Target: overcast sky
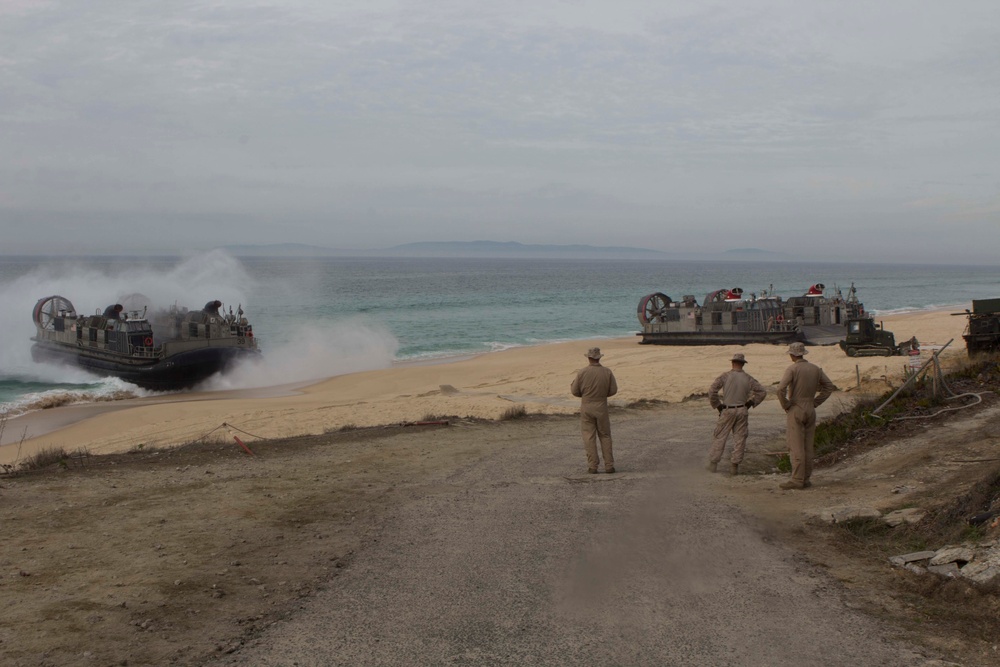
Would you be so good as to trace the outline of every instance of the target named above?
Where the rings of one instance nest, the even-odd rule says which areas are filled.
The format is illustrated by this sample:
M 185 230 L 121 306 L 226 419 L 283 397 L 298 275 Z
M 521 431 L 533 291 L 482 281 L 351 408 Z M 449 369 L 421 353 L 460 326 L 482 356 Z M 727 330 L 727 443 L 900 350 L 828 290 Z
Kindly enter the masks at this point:
M 608 245 L 701 252 L 751 247 L 803 254 L 804 258 L 995 263 L 1000 248 L 1000 5 L 996 0 L 940 2 L 914 0 L 693 2 L 604 0 L 548 1 L 217 0 L 213 1 L 1 0 L 0 19 L 0 253 L 192 251 L 224 244 L 298 243 L 361 249 L 432 240 Z

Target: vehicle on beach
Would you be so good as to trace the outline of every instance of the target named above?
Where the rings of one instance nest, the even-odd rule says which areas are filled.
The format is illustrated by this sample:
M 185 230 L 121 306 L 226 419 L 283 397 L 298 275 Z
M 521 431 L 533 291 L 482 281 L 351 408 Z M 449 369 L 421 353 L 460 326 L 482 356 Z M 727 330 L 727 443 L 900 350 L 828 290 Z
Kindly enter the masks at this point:
M 837 344 L 846 335 L 846 322 L 867 316 L 852 284 L 846 300 L 836 288 L 832 297 L 827 297 L 825 285 L 816 282 L 803 295 L 785 299 L 773 294 L 773 286 L 759 295 L 752 293 L 747 296 L 741 288 L 723 289 L 710 292 L 700 304 L 692 294 L 675 301 L 661 291 L 647 295 L 639 301 L 637 314 L 642 330 L 640 344 L 681 345 L 724 345 L 756 343 L 782 344 L 798 341 L 815 345 Z
M 209 301 L 201 310 L 191 310 L 174 307 L 147 318 L 145 310 L 127 310 L 120 304 L 114 304 L 92 315 L 78 315 L 72 302 L 62 296 L 54 295 L 39 300 L 32 311 L 37 334 L 33 338 L 32 357 L 35 362 L 63 363 L 80 367 L 95 373 L 114 376 L 147 389 L 164 391 L 189 388 L 238 361 L 260 355 L 252 327 L 240 306 L 237 311 L 221 312 L 222 302 Z
M 956 313 L 952 315 L 967 315 L 968 323 L 963 338 L 966 342 L 967 352 L 970 357 L 979 354 L 1000 351 L 1000 298 L 972 300 L 972 311 L 967 310 L 963 313 Z
M 881 323 L 876 324 L 871 317 L 848 319 L 846 338 L 838 343 L 848 357 L 865 356 L 897 356 L 907 354 L 912 350 L 919 350 L 919 345 L 915 337 L 903 342 L 896 344 L 893 333 L 885 330 Z

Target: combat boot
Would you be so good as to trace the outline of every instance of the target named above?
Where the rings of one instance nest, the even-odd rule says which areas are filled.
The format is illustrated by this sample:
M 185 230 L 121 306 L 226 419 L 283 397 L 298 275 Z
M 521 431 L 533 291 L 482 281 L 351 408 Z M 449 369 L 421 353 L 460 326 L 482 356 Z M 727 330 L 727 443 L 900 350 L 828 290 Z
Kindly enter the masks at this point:
M 710 461 L 707 466 L 706 468 L 709 472 L 714 473 L 717 471 L 717 462 L 712 462 Z
M 739 464 L 733 463 L 731 463 L 730 470 L 730 475 L 733 476 L 737 476 L 739 473 Z

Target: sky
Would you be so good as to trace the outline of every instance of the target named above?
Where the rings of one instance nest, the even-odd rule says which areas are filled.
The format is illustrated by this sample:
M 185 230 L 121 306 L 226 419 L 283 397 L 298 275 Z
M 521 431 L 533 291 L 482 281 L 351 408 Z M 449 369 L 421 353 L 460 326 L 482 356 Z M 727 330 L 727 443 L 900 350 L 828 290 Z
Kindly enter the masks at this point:
M 339 249 L 370 249 L 421 241 L 491 241 L 636 247 L 678 253 L 761 247 L 807 260 L 995 263 L 1000 250 L 1000 4 L 995 0 L 839 2 L 748 0 L 736 3 L 610 0 L 476 2 L 456 0 L 109 1 L 4 0 L 0 5 L 0 254 L 193 252 L 227 244 L 301 243 Z

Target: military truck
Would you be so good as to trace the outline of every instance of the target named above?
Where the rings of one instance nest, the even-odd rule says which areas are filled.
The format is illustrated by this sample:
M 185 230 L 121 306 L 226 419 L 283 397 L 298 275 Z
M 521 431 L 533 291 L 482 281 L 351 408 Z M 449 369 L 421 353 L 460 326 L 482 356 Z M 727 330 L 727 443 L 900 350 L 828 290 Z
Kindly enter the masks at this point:
M 968 317 L 967 333 L 963 335 L 969 356 L 989 352 L 1000 351 L 1000 298 L 972 300 L 972 310 L 965 313 Z
M 906 354 L 909 350 L 919 348 L 915 337 L 897 345 L 893 333 L 885 330 L 881 323 L 875 323 L 873 319 L 868 317 L 850 318 L 847 323 L 847 335 L 845 339 L 839 342 L 839 346 L 849 357 L 862 356 L 896 356 Z

